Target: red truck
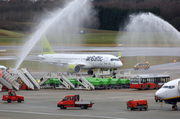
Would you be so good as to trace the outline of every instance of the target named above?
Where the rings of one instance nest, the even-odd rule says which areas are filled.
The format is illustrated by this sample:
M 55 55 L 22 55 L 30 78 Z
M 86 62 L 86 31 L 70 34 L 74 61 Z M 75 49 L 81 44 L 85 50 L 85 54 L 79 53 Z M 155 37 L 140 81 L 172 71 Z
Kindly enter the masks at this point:
M 21 101 L 24 101 L 24 96 L 16 95 L 15 91 L 13 90 L 9 90 L 8 93 L 8 95 L 3 95 L 2 101 L 3 100 L 4 101 L 8 101 L 6 102 L 11 103 L 11 101 L 18 101 L 16 102 L 21 103 Z
M 128 101 L 127 102 L 127 109 L 130 109 L 131 111 L 135 109 L 138 109 L 143 110 L 141 109 L 147 110 L 148 109 L 148 105 L 147 100 L 130 100 Z
M 84 109 L 91 108 L 92 107 L 94 103 L 93 103 L 90 101 L 80 101 L 80 96 L 78 95 L 68 95 L 64 97 L 63 100 L 59 101 L 57 105 L 57 107 L 60 107 L 60 109 L 66 109 L 68 107 L 81 107 L 79 108 Z

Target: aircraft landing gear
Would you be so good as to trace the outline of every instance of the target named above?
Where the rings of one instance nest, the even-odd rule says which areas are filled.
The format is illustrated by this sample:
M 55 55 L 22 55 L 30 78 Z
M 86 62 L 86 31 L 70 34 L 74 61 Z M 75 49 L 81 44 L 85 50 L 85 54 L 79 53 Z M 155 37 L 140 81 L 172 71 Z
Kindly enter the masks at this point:
M 90 69 L 90 71 L 89 69 L 87 73 L 89 74 L 87 75 L 92 75 L 93 73 L 94 72 Z
M 178 109 L 177 105 L 173 105 L 172 108 L 172 110 L 178 110 Z

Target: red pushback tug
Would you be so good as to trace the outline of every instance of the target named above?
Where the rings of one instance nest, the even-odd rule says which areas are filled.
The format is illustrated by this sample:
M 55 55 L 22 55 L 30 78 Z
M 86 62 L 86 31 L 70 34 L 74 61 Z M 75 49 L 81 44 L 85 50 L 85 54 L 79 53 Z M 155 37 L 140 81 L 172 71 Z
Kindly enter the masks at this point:
M 80 96 L 78 95 L 68 95 L 64 97 L 63 100 L 59 101 L 57 105 L 57 107 L 60 107 L 60 109 L 66 109 L 68 107 L 81 107 L 79 108 L 84 109 L 91 108 L 94 103 L 93 103 L 90 101 L 80 101 Z
M 131 111 L 135 109 L 138 109 L 143 110 L 141 109 L 147 110 L 148 109 L 148 105 L 147 100 L 130 100 L 128 101 L 127 102 L 127 109 L 130 109 Z
M 2 101 L 3 100 L 4 101 L 8 101 L 6 102 L 11 103 L 11 101 L 18 101 L 18 103 L 21 103 L 21 101 L 24 101 L 24 96 L 16 95 L 15 91 L 13 90 L 9 90 L 8 93 L 8 95 L 3 95 Z

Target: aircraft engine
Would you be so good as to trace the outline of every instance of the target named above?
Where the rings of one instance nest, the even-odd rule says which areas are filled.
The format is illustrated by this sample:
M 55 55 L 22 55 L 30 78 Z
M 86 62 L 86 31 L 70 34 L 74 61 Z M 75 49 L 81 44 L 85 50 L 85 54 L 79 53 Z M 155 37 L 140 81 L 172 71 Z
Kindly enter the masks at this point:
M 79 65 L 75 64 L 70 64 L 72 65 L 68 65 L 67 70 L 67 72 L 72 73 L 76 73 L 80 72 L 81 68 Z

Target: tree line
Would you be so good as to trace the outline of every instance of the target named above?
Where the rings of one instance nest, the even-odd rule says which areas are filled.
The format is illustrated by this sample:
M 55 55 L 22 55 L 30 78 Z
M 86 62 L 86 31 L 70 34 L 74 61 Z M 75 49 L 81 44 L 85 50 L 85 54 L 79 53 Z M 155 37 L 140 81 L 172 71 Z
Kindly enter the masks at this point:
M 178 0 L 173 0 L 169 1 L 165 0 L 94 0 L 93 4 L 94 8 L 97 12 L 96 17 L 95 15 L 93 20 L 94 24 L 93 26 L 86 26 L 89 28 L 93 28 L 107 30 L 119 30 L 119 27 L 122 31 L 124 27 L 128 21 L 129 15 L 134 13 L 149 12 L 161 17 L 162 18 L 167 21 L 171 24 L 177 29 L 180 30 L 180 14 L 179 10 L 180 10 L 179 4 L 180 6 L 180 1 Z M 30 30 L 33 25 L 31 24 L 23 24 L 21 23 L 28 22 L 39 22 L 43 19 L 37 19 L 45 13 L 49 11 L 52 11 L 60 7 L 64 8 L 63 4 L 68 0 L 40 0 L 36 2 L 29 1 L 25 0 L 11 0 L 7 2 L 1 1 L 0 2 L 0 28 L 6 29 L 9 30 Z
M 134 14 L 136 14 L 144 12 L 150 12 L 158 16 L 160 15 L 160 9 L 155 7 L 151 9 L 126 9 L 112 8 L 108 8 L 101 6 L 97 6 L 99 7 L 95 7 L 96 11 L 98 11 L 98 15 L 97 15 L 99 19 L 99 27 L 98 27 L 99 29 L 108 30 L 123 30 L 126 24 L 129 20 L 129 15 Z

